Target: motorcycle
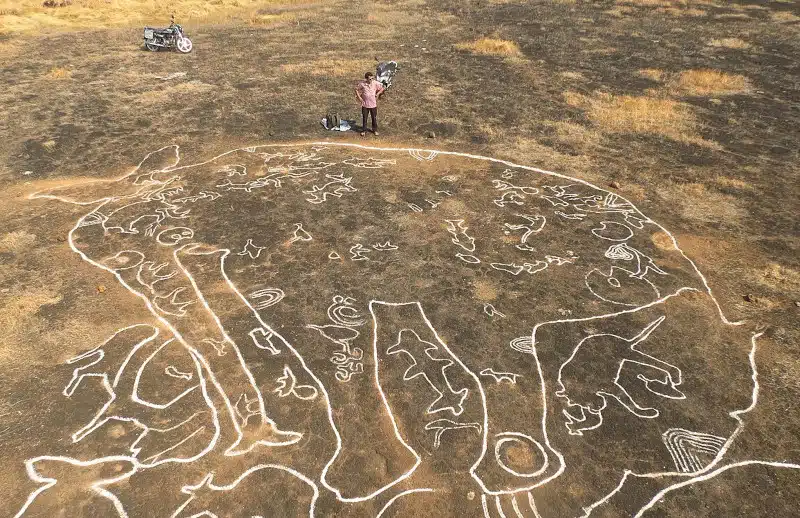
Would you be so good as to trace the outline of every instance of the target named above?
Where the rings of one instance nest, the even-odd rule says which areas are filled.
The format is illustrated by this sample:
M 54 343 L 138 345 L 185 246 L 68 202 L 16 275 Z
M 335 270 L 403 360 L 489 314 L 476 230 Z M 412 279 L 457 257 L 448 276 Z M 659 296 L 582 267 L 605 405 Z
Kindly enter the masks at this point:
M 181 25 L 175 23 L 174 18 L 172 14 L 170 26 L 164 29 L 149 27 L 144 27 L 144 46 L 149 50 L 155 52 L 162 48 L 175 48 L 182 53 L 187 53 L 191 52 L 193 45 L 190 39 L 184 35 Z

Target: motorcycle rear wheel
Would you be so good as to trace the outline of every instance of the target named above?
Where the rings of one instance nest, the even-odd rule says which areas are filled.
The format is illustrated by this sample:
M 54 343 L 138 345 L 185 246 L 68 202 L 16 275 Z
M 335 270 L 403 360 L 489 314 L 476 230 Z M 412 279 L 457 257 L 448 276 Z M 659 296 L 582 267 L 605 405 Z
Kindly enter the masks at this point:
M 189 53 L 192 51 L 193 45 L 190 39 L 186 37 L 183 37 L 176 42 L 176 46 L 179 52 L 184 53 Z
M 146 42 L 145 43 L 144 45 L 146 49 L 152 52 L 155 52 L 159 50 L 159 46 L 157 45 Z

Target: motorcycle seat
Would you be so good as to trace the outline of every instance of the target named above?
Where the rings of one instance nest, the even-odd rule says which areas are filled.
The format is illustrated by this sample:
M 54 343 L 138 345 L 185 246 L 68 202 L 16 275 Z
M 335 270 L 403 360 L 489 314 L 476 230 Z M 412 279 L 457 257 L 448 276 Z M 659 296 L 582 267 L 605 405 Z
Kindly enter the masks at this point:
M 145 27 L 144 30 L 149 30 L 157 34 L 167 34 L 172 32 L 172 29 L 166 28 Z

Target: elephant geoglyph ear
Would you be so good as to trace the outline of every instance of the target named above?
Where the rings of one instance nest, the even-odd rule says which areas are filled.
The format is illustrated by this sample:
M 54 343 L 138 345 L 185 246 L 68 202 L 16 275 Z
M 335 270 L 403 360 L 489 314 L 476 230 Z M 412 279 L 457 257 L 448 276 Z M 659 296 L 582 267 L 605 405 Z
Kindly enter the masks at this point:
M 110 179 L 97 179 L 83 178 L 43 183 L 44 189 L 35 192 L 28 197 L 32 199 L 52 199 L 78 205 L 92 205 L 113 198 L 120 198 L 134 194 L 144 186 L 162 183 L 171 177 L 167 173 L 177 167 L 180 161 L 179 147 L 175 145 L 170 145 L 150 153 L 132 170 L 121 177 Z

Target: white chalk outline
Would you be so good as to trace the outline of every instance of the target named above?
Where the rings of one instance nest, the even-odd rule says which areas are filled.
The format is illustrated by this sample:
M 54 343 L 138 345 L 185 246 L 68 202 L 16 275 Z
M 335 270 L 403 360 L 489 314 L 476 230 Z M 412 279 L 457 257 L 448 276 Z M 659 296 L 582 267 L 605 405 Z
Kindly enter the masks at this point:
M 39 456 L 25 461 L 26 469 L 29 478 L 33 481 L 46 484 L 31 493 L 19 511 L 15 514 L 13 518 L 21 518 L 27 509 L 35 500 L 38 495 L 57 484 L 57 479 L 40 476 L 34 468 L 34 464 L 42 460 L 64 462 L 76 466 L 85 467 L 108 462 L 124 461 L 132 463 L 132 469 L 121 473 L 114 477 L 97 481 L 91 484 L 90 489 L 99 495 L 111 501 L 120 517 L 127 518 L 127 513 L 117 496 L 102 487 L 110 485 L 128 478 L 138 470 L 138 463 L 135 458 L 123 456 L 108 456 L 88 461 L 82 461 L 67 457 L 59 456 Z
M 672 389 L 680 394 L 680 396 L 667 395 L 651 388 L 650 383 L 661 383 L 660 380 L 654 380 L 640 374 L 636 377 L 644 382 L 647 390 L 664 398 L 679 399 L 686 398 L 677 387 L 682 384 L 682 371 L 677 367 L 637 349 L 637 345 L 646 340 L 659 327 L 666 317 L 662 316 L 647 324 L 635 337 L 627 338 L 611 333 L 597 333 L 584 337 L 574 348 L 570 357 L 561 364 L 555 384 L 559 388 L 553 393 L 556 397 L 566 399 L 566 408 L 561 411 L 567 420 L 565 424 L 570 435 L 583 435 L 583 431 L 599 428 L 603 423 L 603 412 L 607 407 L 610 398 L 614 399 L 628 411 L 638 417 L 650 419 L 660 416 L 658 409 L 639 406 L 624 386 L 619 383 L 620 376 L 627 363 L 637 364 L 663 372 Z M 602 399 L 602 406 L 594 410 L 577 402 L 573 402 L 564 383 L 564 370 L 575 358 L 586 342 L 594 338 L 609 338 L 621 343 L 621 353 L 614 358 L 619 361 L 614 378 L 610 380 L 616 388 L 606 390 L 606 387 L 602 387 L 592 395 Z M 585 412 L 595 416 L 597 422 L 594 426 L 574 429 L 570 425 L 584 422 L 587 418 Z M 574 416 L 568 409 L 574 407 L 580 407 L 582 419 Z
M 512 384 L 516 384 L 516 379 L 524 376 L 515 373 L 507 372 L 499 372 L 495 371 L 491 368 L 487 368 L 480 371 L 479 375 L 490 377 L 494 380 L 496 384 L 501 384 L 504 380 Z
M 209 163 L 238 150 L 229 151 L 202 163 L 176 167 L 180 158 L 178 146 L 166 146 L 147 155 L 142 161 L 132 172 L 117 179 L 109 180 L 94 180 L 86 184 L 103 184 L 120 180 L 126 178 L 139 172 L 140 167 L 153 155 L 167 149 L 174 149 L 176 157 L 174 164 L 149 173 L 140 174 L 134 184 L 139 185 L 142 178 L 144 178 L 143 184 L 154 181 L 153 174 L 171 172 Z M 650 223 L 665 233 L 670 239 L 673 249 L 679 253 L 692 267 L 695 273 L 700 279 L 705 290 L 712 300 L 723 323 L 730 325 L 740 325 L 744 322 L 731 322 L 725 316 L 717 300 L 714 296 L 706 278 L 693 262 L 679 246 L 675 236 L 659 224 L 649 219 L 642 219 L 637 217 L 639 224 Z M 421 152 L 435 152 L 439 154 L 482 160 L 505 165 L 510 167 L 527 170 L 554 177 L 561 178 L 586 185 L 596 190 L 605 191 L 605 190 L 583 180 L 556 173 L 483 156 L 463 153 L 431 150 L 415 150 Z M 341 451 L 341 439 L 333 422 L 330 405 L 327 393 L 321 383 L 312 373 L 308 371 L 322 389 L 328 404 L 329 419 L 337 439 L 337 451 L 324 469 L 321 479 L 323 484 L 334 492 L 341 501 L 363 501 L 375 496 L 396 482 L 368 496 L 354 499 L 344 499 L 339 492 L 325 483 L 325 473 Z M 147 298 L 129 287 L 115 271 L 90 259 L 78 250 L 75 246 L 72 235 L 75 230 L 81 226 L 87 215 L 79 221 L 70 232 L 69 244 L 72 249 L 88 262 L 115 275 L 121 283 L 133 293 L 143 299 L 148 307 L 161 323 L 171 329 L 173 328 L 165 319 L 155 313 Z M 255 146 L 246 149 L 255 152 L 256 149 L 270 147 L 295 147 L 299 145 L 315 145 L 319 150 L 335 146 L 379 151 L 396 151 L 409 152 L 413 149 L 405 148 L 384 148 L 364 146 L 359 144 L 320 142 L 298 144 L 282 144 L 259 146 Z M 65 195 L 40 193 L 29 194 L 29 199 L 43 198 L 59 200 L 78 205 L 92 205 L 110 200 L 113 196 L 103 197 L 90 201 L 80 201 L 71 199 Z M 597 318 L 602 318 L 641 310 L 663 301 L 686 290 L 693 290 L 693 288 L 680 288 L 674 293 L 642 306 L 607 315 L 600 315 L 577 320 L 591 320 Z M 753 368 L 754 396 L 752 405 L 744 410 L 731 412 L 732 416 L 740 420 L 740 415 L 750 411 L 755 406 L 758 386 L 754 361 L 751 361 Z M 741 425 L 728 440 L 715 460 L 703 471 L 710 473 L 711 468 L 718 463 L 740 430 Z M 200 356 L 195 359 L 201 362 L 210 376 L 212 382 L 220 392 L 224 394 L 213 376 L 204 358 Z M 575 320 L 571 319 L 539 323 L 534 329 L 532 344 L 533 354 L 536 355 L 535 346 L 535 331 L 541 325 Z M 773 463 L 769 464 L 795 468 L 800 468 L 798 465 L 786 463 Z M 300 360 L 303 367 L 307 369 L 304 362 L 297 352 L 288 343 L 286 344 Z M 638 209 L 630 202 L 621 196 L 615 195 L 620 199 L 629 204 L 632 209 L 638 213 Z M 753 349 L 751 353 L 751 359 L 755 352 L 755 339 L 761 334 L 753 335 Z M 254 308 L 239 294 L 245 304 L 258 316 Z M 764 461 L 744 461 L 744 463 L 767 463 Z M 386 406 L 385 396 L 381 391 L 381 395 Z M 542 388 L 544 397 L 544 382 L 542 378 Z M 539 367 L 540 379 L 542 376 L 541 367 Z M 662 493 L 672 490 L 667 487 Z M 176 334 L 176 338 L 182 341 L 181 337 Z M 223 274 L 229 282 L 225 273 L 223 267 Z M 543 423 L 546 419 L 546 408 Z M 626 214 L 626 220 L 631 214 Z M 395 431 L 398 435 L 397 429 L 395 423 Z M 192 351 L 193 355 L 198 353 Z
M 311 501 L 309 511 L 309 517 L 313 518 L 315 513 L 315 508 L 316 502 L 319 497 L 319 490 L 316 483 L 301 473 L 293 469 L 286 466 L 275 464 L 259 464 L 249 469 L 243 473 L 235 480 L 230 484 L 219 486 L 213 483 L 214 473 L 212 472 L 207 475 L 198 483 L 194 485 L 187 485 L 182 488 L 181 492 L 191 496 L 177 509 L 172 513 L 171 518 L 177 517 L 195 498 L 193 492 L 205 486 L 214 491 L 230 491 L 240 484 L 243 480 L 253 473 L 265 469 L 275 469 L 289 473 L 303 482 L 312 488 L 314 495 Z M 188 518 L 198 518 L 205 515 L 209 518 L 220 518 L 215 514 L 207 509 Z
M 396 495 L 387 502 L 378 513 L 375 518 L 381 518 L 386 510 L 397 500 L 402 497 L 412 493 L 435 492 L 435 490 L 428 488 L 417 488 L 413 489 L 407 490 Z

